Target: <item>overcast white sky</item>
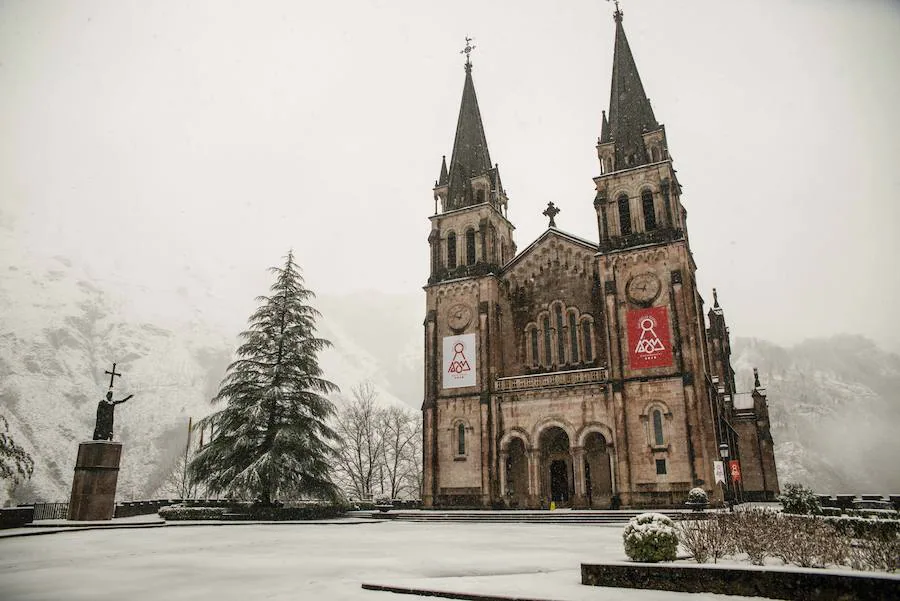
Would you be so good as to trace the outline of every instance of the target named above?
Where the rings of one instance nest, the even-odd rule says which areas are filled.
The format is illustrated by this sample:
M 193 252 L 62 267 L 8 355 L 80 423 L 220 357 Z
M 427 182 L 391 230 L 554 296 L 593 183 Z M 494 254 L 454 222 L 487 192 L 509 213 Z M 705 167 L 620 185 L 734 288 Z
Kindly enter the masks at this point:
M 500 167 L 521 249 L 547 227 L 541 212 L 550 199 L 561 208 L 559 228 L 596 240 L 592 177 L 599 173 L 594 148 L 608 100 L 614 29 L 611 4 L 597 0 L 428 2 L 421 0 L 306 2 L 285 1 L 209 2 L 49 2 L 0 0 L 0 213 L 15 220 L 14 234 L 34 257 L 63 254 L 87 265 L 98 279 L 132 292 L 206 286 L 217 307 L 232 307 L 241 324 L 270 282 L 265 270 L 293 247 L 315 291 L 340 294 L 359 291 L 418 292 L 427 278 L 429 216 L 442 153 L 450 155 L 462 88 L 464 35 L 474 37 L 473 73 L 492 158 Z M 664 122 L 689 213 L 691 241 L 707 303 L 716 285 L 734 335 L 755 335 L 783 343 L 840 332 L 862 333 L 897 349 L 898 246 L 900 154 L 896 107 L 900 94 L 900 4 L 888 0 L 761 2 L 623 0 L 626 32 L 658 120 Z

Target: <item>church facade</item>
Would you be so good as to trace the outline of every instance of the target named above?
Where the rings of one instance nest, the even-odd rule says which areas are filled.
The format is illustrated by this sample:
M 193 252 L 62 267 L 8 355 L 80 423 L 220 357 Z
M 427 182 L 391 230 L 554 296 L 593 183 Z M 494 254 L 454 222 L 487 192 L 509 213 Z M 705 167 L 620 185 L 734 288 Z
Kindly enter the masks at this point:
M 550 505 L 600 508 L 680 505 L 692 487 L 706 488 L 711 498 L 770 499 L 779 492 L 765 392 L 757 380 L 753 391 L 739 395 L 730 361 L 729 332 L 718 299 L 705 317 L 687 233 L 686 215 L 663 124 L 658 123 L 646 96 L 617 9 L 609 114 L 604 113 L 598 146 L 599 174 L 594 179 L 598 241 L 585 240 L 556 228 L 552 202 L 545 211 L 551 226 L 536 240 L 518 252 L 498 165 L 491 162 L 468 57 L 457 128 L 450 163 L 444 159 L 434 190 L 435 214 L 430 217 L 430 274 L 426 290 L 423 503 L 426 507 L 487 507 L 538 508 Z

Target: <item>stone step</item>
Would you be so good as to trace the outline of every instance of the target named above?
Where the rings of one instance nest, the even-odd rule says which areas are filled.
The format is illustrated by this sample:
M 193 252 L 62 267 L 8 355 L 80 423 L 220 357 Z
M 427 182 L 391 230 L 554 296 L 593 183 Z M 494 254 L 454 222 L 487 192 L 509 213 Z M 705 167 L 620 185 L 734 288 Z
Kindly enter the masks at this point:
M 575 511 L 563 510 L 551 512 L 547 511 L 454 511 L 450 512 L 438 511 L 402 511 L 374 512 L 371 516 L 378 519 L 423 522 L 475 522 L 498 523 L 553 523 L 576 524 L 622 524 L 644 512 L 638 511 Z M 659 511 L 676 521 L 685 512 L 677 511 Z

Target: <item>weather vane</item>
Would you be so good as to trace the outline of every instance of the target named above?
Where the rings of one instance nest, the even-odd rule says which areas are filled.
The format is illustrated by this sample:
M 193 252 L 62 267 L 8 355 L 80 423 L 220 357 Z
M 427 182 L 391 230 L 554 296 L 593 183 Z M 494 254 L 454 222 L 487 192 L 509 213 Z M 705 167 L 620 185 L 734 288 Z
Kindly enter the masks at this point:
M 472 51 L 477 47 L 470 43 L 474 40 L 466 35 L 465 39 L 466 41 L 466 45 L 464 49 L 459 52 L 466 55 L 466 64 L 471 65 L 470 59 L 470 55 Z
M 619 4 L 619 0 L 606 0 L 609 1 L 613 1 L 613 2 L 615 6 L 615 11 L 614 15 L 617 16 L 621 16 L 622 12 L 621 12 Z

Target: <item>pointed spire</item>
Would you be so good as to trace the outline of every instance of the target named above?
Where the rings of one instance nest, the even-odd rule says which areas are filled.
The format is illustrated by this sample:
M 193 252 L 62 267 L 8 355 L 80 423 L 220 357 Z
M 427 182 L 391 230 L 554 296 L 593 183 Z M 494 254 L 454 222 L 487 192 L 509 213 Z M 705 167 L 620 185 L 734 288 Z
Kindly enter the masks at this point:
M 608 143 L 610 140 L 609 123 L 607 117 L 606 111 L 604 109 L 602 112 L 602 123 L 601 134 L 600 138 L 599 143 Z
M 718 300 L 716 287 L 712 289 L 714 301 L 714 308 L 720 308 L 719 302 Z
M 761 388 L 761 383 L 760 383 L 758 370 L 755 366 L 753 369 L 754 379 L 754 388 L 757 389 Z
M 449 167 L 449 189 L 448 194 L 450 206 L 456 208 L 474 204 L 470 182 L 471 178 L 484 174 L 491 170 L 492 166 L 471 73 L 472 64 L 467 53 L 464 86 L 454 144 Z
M 446 155 L 443 155 L 442 160 L 442 164 L 439 179 L 437 183 L 438 186 L 442 186 L 447 185 L 449 180 L 448 175 L 448 170 L 446 160 Z
M 622 25 L 623 12 L 617 7 L 613 17 L 616 23 L 615 42 L 609 110 L 609 123 L 606 137 L 601 136 L 603 142 L 615 141 L 616 166 L 647 164 L 649 160 L 643 141 L 642 134 L 659 128 L 643 86 Z

